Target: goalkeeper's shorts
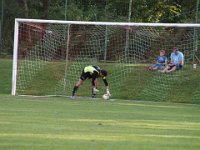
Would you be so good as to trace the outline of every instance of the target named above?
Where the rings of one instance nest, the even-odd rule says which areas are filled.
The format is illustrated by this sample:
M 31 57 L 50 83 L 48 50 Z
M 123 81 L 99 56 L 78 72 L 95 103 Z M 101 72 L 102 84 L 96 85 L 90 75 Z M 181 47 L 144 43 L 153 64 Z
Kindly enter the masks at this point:
M 85 74 L 84 70 L 83 70 L 80 77 L 81 80 L 86 80 L 87 78 L 91 78 L 91 76 L 89 72 L 86 72 Z

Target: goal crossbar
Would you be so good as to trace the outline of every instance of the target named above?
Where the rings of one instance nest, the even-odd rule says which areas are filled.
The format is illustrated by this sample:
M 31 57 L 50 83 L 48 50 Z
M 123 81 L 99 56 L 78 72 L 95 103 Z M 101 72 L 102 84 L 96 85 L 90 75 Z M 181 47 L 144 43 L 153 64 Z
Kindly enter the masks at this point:
M 58 24 L 71 24 L 88 25 L 102 25 L 119 26 L 146 26 L 163 27 L 200 27 L 200 24 L 194 23 L 196 24 L 192 23 L 142 23 L 136 22 L 138 23 L 130 22 L 99 22 L 83 21 L 71 21 L 55 20 L 50 20 L 34 19 L 28 19 L 16 18 L 16 21 L 19 22 L 23 22 L 40 23 L 50 23 L 55 24 L 53 23 Z

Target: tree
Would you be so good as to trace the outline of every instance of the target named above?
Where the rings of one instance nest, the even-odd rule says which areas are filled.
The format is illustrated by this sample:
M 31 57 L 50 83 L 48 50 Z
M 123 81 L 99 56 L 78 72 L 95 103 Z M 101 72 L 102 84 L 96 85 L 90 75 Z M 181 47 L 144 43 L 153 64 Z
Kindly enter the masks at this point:
M 17 18 L 52 19 L 55 20 L 65 20 L 65 0 L 11 0 L 5 1 L 4 12 L 4 25 L 2 28 L 2 33 L 4 40 L 4 44 L 8 53 L 12 54 L 13 36 L 14 19 Z M 173 23 L 182 22 L 195 22 L 195 18 L 196 0 L 189 0 L 191 1 L 182 0 L 132 0 L 131 17 L 131 22 L 175 22 Z M 70 20 L 100 21 L 121 21 L 125 22 L 128 21 L 129 5 L 129 0 L 67 0 L 67 19 Z

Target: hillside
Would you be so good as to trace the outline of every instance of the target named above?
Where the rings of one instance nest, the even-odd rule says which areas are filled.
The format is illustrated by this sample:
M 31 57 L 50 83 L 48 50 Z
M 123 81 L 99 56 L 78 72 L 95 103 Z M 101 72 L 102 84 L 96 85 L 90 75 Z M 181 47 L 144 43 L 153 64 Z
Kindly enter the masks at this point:
M 193 103 L 200 103 L 200 80 L 199 76 L 200 72 L 200 68 L 192 69 L 191 65 L 186 65 L 182 71 L 180 71 L 168 74 L 164 74 L 159 72 L 153 72 L 145 71 L 144 69 L 146 65 L 131 65 L 121 64 L 121 65 L 109 63 L 103 63 L 98 65 L 107 70 L 108 70 L 109 74 L 107 79 L 110 85 L 110 90 L 113 98 L 120 99 L 131 99 L 135 100 L 158 101 L 180 102 Z M 44 68 L 32 75 L 31 80 L 26 82 L 26 86 L 22 88 L 18 88 L 18 94 L 47 95 L 70 95 L 73 87 L 75 83 L 78 79 L 80 75 L 82 68 L 85 65 L 76 64 L 72 62 L 69 64 L 66 76 L 66 90 L 63 81 L 65 74 L 64 67 L 65 69 L 65 62 L 52 62 L 45 66 Z M 2 71 L 0 78 L 0 82 L 1 94 L 9 94 L 11 90 L 11 75 L 12 61 L 7 59 L 1 59 L 0 67 Z M 87 80 L 79 90 L 77 94 L 79 96 L 90 96 L 91 90 L 91 82 Z M 102 81 L 99 81 L 99 90 L 100 88 L 99 98 L 104 92 L 104 86 Z M 28 74 L 24 76 L 27 78 Z

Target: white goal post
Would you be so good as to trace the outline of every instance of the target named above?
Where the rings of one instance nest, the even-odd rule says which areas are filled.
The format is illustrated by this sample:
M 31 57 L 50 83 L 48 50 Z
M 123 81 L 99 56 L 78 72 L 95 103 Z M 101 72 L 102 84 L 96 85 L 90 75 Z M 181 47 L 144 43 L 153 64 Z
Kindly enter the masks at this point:
M 174 83 L 173 79 L 182 75 L 178 73 L 166 76 L 170 80 L 163 81 L 163 74 L 155 74 L 144 72 L 143 68 L 155 62 L 154 59 L 159 53 L 159 49 L 165 49 L 169 59 L 170 48 L 177 47 L 184 53 L 186 59 L 186 63 L 190 64 L 194 63 L 199 43 L 199 32 L 200 24 L 180 23 L 143 23 L 109 22 L 68 21 L 54 20 L 28 19 L 24 19 L 16 18 L 15 22 L 14 39 L 13 54 L 12 95 L 70 95 L 73 86 L 78 79 L 82 70 L 85 65 L 96 64 L 101 66 L 110 72 L 108 79 L 114 97 L 118 97 L 132 99 L 142 99 L 145 97 L 159 99 L 160 92 L 165 90 L 169 92 Z M 82 90 L 79 94 L 84 96 L 89 93 Z M 138 86 L 125 86 L 130 82 L 133 84 L 138 84 Z M 118 94 L 124 88 L 126 92 Z M 86 84 L 86 88 L 90 86 Z M 103 89 L 102 85 L 99 86 Z M 145 74 L 145 80 L 143 76 Z

